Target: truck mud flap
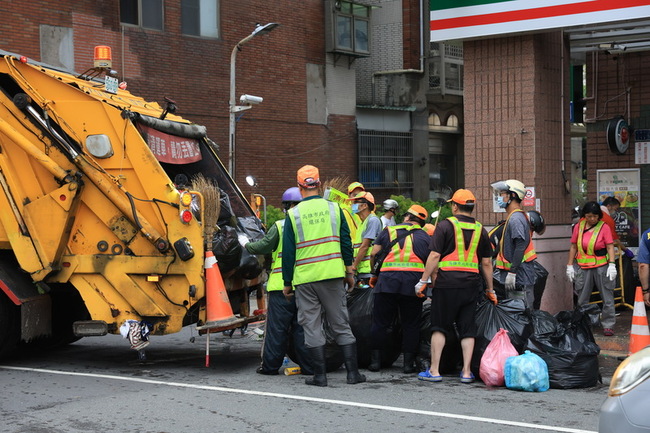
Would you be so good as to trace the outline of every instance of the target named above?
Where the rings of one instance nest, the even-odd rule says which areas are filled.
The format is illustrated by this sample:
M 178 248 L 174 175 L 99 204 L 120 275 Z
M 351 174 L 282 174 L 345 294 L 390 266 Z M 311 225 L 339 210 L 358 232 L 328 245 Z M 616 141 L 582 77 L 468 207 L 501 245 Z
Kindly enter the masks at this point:
M 22 302 L 21 307 L 21 341 L 29 342 L 38 337 L 50 336 L 53 332 L 51 327 L 52 321 L 51 313 L 52 311 L 50 295 L 40 295 L 40 296 L 28 299 Z

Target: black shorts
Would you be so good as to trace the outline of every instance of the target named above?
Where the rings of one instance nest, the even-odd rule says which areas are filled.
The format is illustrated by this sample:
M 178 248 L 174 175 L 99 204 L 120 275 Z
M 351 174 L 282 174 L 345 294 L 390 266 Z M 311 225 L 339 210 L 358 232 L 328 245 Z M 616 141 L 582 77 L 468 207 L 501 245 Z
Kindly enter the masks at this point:
M 460 339 L 472 337 L 476 337 L 477 329 L 475 321 L 475 316 L 480 290 L 476 288 L 436 288 L 434 287 L 431 300 L 430 321 L 431 319 L 431 330 L 443 332 L 446 335 L 453 330 L 453 324 L 456 323 Z

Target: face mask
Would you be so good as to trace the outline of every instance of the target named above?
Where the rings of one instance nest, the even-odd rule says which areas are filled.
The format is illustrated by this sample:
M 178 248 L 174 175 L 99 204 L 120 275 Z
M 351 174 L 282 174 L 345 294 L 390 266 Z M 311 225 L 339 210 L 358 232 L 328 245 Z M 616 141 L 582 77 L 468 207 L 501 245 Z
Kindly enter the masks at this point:
M 506 208 L 508 204 L 507 202 L 504 202 L 503 198 L 501 195 L 497 197 L 497 203 L 500 208 Z
M 358 203 L 354 203 L 351 205 L 351 209 L 354 214 L 358 213 L 360 211 Z

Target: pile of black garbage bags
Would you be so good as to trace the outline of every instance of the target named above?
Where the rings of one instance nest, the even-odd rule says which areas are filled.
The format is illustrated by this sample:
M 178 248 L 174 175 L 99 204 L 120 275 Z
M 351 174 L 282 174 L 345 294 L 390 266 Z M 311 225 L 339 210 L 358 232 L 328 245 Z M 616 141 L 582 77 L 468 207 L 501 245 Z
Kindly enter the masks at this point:
M 593 337 L 591 325 L 598 318 L 599 306 L 589 305 L 570 311 L 561 311 L 555 315 L 539 310 L 527 310 L 521 300 L 499 300 L 498 306 L 486 300 L 477 305 L 476 321 L 478 330 L 472 362 L 472 370 L 476 378 L 480 377 L 480 360 L 488 345 L 499 329 L 507 330 L 512 344 L 521 355 L 528 350 L 540 356 L 547 364 L 551 388 L 563 389 L 592 387 L 601 382 L 598 360 L 600 349 Z M 356 289 L 348 295 L 348 308 L 352 330 L 357 340 L 359 367 L 366 368 L 370 361 L 370 333 L 373 299 L 372 289 Z M 462 353 L 459 339 L 454 332 L 447 336 L 446 344 L 442 354 L 440 369 L 442 374 L 457 373 L 462 365 Z M 430 366 L 430 305 L 425 303 L 421 316 L 421 343 L 418 362 L 422 372 Z M 382 367 L 389 367 L 401 354 L 400 322 L 397 318 L 382 355 Z M 341 367 L 343 359 L 330 332 L 325 325 L 328 342 L 328 371 Z

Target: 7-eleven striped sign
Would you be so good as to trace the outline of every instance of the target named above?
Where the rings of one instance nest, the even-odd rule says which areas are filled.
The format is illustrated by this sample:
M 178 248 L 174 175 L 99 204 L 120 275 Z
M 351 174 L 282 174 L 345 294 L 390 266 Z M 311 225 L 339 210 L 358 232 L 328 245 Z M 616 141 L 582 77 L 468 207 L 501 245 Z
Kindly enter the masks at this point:
M 574 26 L 643 18 L 650 16 L 650 7 L 648 0 L 430 0 L 430 21 L 431 41 L 441 41 L 502 34 L 507 34 L 548 29 L 557 29 Z

